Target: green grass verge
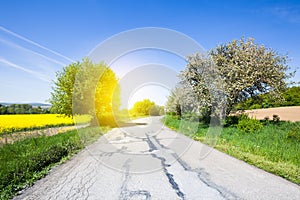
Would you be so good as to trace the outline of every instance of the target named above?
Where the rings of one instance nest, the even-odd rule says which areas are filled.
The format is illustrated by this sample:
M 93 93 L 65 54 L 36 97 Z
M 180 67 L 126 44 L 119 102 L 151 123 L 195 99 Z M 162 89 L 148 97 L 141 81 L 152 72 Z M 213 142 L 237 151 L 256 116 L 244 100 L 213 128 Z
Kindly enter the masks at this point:
M 67 159 L 72 155 L 80 150 L 85 146 L 97 140 L 101 135 L 107 131 L 107 128 L 91 127 L 80 129 L 80 131 L 75 130 L 62 133 L 49 137 L 44 136 L 32 138 L 28 138 L 24 140 L 15 142 L 14 144 L 9 144 L 3 145 L 0 149 L 0 199 L 9 199 L 20 190 L 32 185 L 37 180 L 45 176 L 54 165 Z
M 298 137 L 300 124 L 299 122 L 294 123 L 290 122 L 281 122 L 277 123 L 265 123 L 261 130 L 248 133 L 240 130 L 234 126 L 224 127 L 219 137 L 215 148 L 230 155 L 262 169 L 282 177 L 295 183 L 300 185 L 300 141 Z M 187 134 L 183 131 L 184 134 L 196 140 L 203 142 L 208 128 L 207 126 L 200 123 L 196 134 Z M 167 116 L 163 119 L 165 125 L 174 130 L 179 130 L 181 121 L 177 117 Z M 188 123 L 192 126 L 196 125 L 192 123 Z M 185 130 L 181 128 L 180 130 Z

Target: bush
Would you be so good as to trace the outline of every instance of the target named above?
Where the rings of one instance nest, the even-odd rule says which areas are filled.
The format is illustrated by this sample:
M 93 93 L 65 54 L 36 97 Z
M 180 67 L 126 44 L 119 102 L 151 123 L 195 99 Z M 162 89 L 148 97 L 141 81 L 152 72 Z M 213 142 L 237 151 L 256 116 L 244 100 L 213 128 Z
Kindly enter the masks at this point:
M 239 119 L 237 126 L 238 129 L 243 131 L 247 133 L 251 133 L 252 132 L 257 131 L 263 128 L 263 124 L 258 120 L 250 118 L 247 116 L 248 117 L 243 117 Z
M 273 117 L 273 122 L 277 122 L 276 123 L 280 121 L 280 117 L 279 116 L 274 114 Z
M 229 127 L 227 126 L 233 126 L 237 125 L 240 117 L 237 115 L 233 116 L 227 116 L 225 120 L 225 126 Z
M 269 116 L 265 116 L 267 117 L 264 117 L 264 121 L 269 121 L 270 120 Z
M 250 106 L 250 109 L 258 109 L 262 108 L 262 106 L 258 104 L 254 104 Z
M 182 119 L 188 121 L 199 121 L 199 117 L 194 113 L 193 112 L 190 112 L 182 114 Z
M 300 142 L 300 126 L 297 126 L 293 128 L 287 133 L 287 139 L 291 140 L 295 140 L 296 142 Z

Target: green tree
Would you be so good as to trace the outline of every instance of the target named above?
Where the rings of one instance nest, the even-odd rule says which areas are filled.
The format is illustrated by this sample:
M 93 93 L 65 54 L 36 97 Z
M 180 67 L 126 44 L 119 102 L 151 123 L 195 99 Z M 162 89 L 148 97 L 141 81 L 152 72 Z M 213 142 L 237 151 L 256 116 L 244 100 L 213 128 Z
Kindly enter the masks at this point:
M 12 105 L 7 108 L 7 113 L 10 114 L 15 114 L 15 110 L 14 105 Z
M 52 105 L 51 112 L 55 113 L 64 114 L 68 116 L 72 116 L 72 103 L 73 93 L 76 76 L 78 73 L 81 67 L 81 63 L 77 62 L 64 67 L 62 71 L 56 73 L 57 80 L 55 82 L 55 86 L 51 89 L 53 89 L 53 93 L 52 91 L 51 96 L 50 102 Z
M 114 121 L 113 112 L 117 112 L 120 104 L 120 91 L 117 78 L 114 72 L 104 63 L 95 64 L 84 58 L 82 62 L 73 63 L 65 67 L 61 72 L 57 73 L 57 78 L 50 102 L 52 105 L 52 111 L 70 116 L 73 114 L 90 114 L 95 118 L 94 123 L 98 120 L 100 125 L 115 125 Z
M 151 107 L 149 111 L 149 115 L 152 116 L 159 116 L 160 114 L 160 106 L 156 105 L 155 105 Z
M 246 40 L 243 38 L 219 46 L 212 50 L 210 52 L 208 56 L 204 56 L 196 54 L 187 58 L 188 63 L 185 69 L 181 74 L 181 78 L 190 84 L 199 97 L 203 101 L 207 102 L 206 107 L 212 108 L 221 101 L 225 99 L 226 107 L 226 114 L 229 114 L 235 104 L 251 97 L 264 93 L 269 92 L 273 97 L 278 99 L 282 98 L 281 94 L 287 87 L 286 81 L 294 75 L 294 73 L 286 73 L 291 68 L 287 65 L 288 57 L 279 55 L 276 51 L 270 48 L 266 48 L 265 46 L 256 44 L 252 38 Z M 215 95 L 216 99 L 212 99 Z

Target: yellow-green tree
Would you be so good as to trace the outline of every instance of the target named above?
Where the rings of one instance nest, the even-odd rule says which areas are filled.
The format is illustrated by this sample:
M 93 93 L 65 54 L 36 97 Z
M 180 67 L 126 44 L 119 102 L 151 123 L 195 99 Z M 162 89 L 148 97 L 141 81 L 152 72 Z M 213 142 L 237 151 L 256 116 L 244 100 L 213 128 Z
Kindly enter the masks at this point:
M 109 68 L 105 66 L 103 67 L 105 68 L 100 77 L 95 91 L 95 109 L 97 118 L 101 126 L 102 125 L 116 125 L 116 123 L 118 115 L 120 103 L 120 87 L 118 83 L 118 80 L 114 72 Z
M 151 108 L 155 106 L 155 103 L 151 101 L 148 99 L 144 99 L 144 100 L 136 102 L 133 107 L 130 111 L 130 114 L 134 116 L 145 116 L 150 114 L 150 112 Z

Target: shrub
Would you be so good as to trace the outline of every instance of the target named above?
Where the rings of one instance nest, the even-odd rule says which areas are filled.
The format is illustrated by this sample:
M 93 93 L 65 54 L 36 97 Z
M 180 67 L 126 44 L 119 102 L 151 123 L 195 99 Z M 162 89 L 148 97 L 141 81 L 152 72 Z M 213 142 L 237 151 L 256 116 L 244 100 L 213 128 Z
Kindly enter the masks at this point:
M 189 121 L 199 121 L 199 117 L 194 113 L 193 112 L 190 112 L 182 114 L 182 119 Z
M 264 117 L 264 121 L 269 121 L 270 120 L 269 116 L 265 116 L 267 117 Z
M 296 140 L 294 141 L 300 142 L 300 126 L 297 126 L 293 128 L 287 133 L 287 139 L 292 140 Z
M 258 104 L 254 104 L 250 106 L 250 109 L 258 109 L 262 108 L 262 106 Z
M 280 117 L 279 116 L 274 114 L 273 117 L 273 122 L 279 122 L 280 121 Z
M 225 119 L 225 125 L 226 127 L 231 126 L 236 126 L 238 124 L 239 120 L 244 119 L 249 119 L 248 115 L 244 113 L 238 113 L 238 114 L 231 116 L 227 116 Z
M 257 131 L 263 128 L 263 127 L 262 123 L 258 120 L 250 118 L 248 116 L 246 117 L 241 117 L 238 122 L 237 127 L 238 129 L 243 131 L 247 133 L 251 133 L 252 132 Z
M 233 116 L 227 116 L 225 120 L 225 126 L 232 126 L 233 124 L 233 126 L 237 125 L 239 120 L 239 116 L 237 115 Z

